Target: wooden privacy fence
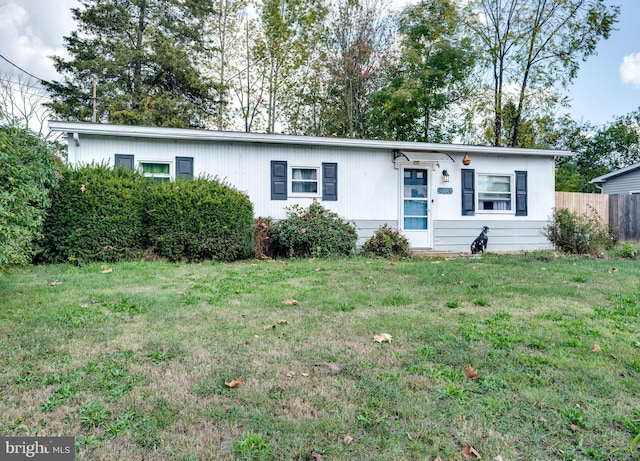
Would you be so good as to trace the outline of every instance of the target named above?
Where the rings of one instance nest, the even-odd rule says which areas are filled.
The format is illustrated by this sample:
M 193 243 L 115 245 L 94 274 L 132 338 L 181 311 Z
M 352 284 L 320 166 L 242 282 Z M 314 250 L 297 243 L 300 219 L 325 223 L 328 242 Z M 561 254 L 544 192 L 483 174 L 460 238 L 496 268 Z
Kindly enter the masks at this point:
M 640 241 L 640 194 L 598 194 L 563 192 L 555 192 L 555 208 L 565 208 L 575 213 L 591 215 L 597 214 L 604 223 L 608 223 L 611 228 L 619 229 L 621 241 Z

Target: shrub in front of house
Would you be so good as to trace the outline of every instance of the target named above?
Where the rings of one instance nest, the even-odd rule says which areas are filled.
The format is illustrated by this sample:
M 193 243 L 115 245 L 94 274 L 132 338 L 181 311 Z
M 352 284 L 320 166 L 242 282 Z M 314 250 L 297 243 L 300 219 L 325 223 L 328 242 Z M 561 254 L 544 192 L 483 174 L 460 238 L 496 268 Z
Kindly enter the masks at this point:
M 59 180 L 59 166 L 50 144 L 41 137 L 32 133 L 28 128 L 10 125 L 2 125 L 0 131 L 0 267 L 29 263 L 35 250 L 34 244 L 41 235 L 43 223 L 50 200 L 50 191 Z
M 335 213 L 325 208 L 320 204 L 314 201 L 307 209 L 295 204 L 287 209 L 287 217 L 277 222 L 271 229 L 272 245 L 275 256 L 294 257 L 314 257 L 347 256 L 351 255 L 355 252 L 357 237 L 356 226 L 345 220 Z
M 81 167 L 65 169 L 58 187 L 52 192 L 52 203 L 44 223 L 44 237 L 41 244 L 39 260 L 47 263 L 70 262 L 80 264 L 95 261 L 112 262 L 134 258 L 142 254 L 143 244 L 143 225 L 141 211 L 142 200 L 146 185 L 144 179 L 137 173 L 121 168 L 113 169 L 105 165 L 89 165 Z
M 274 221 L 270 218 L 259 217 L 254 220 L 254 244 L 253 253 L 255 258 L 261 259 L 274 257 L 273 248 L 273 239 L 271 235 L 271 231 L 274 225 Z
M 584 255 L 601 256 L 605 251 L 613 249 L 618 240 L 617 233 L 606 224 L 602 222 L 597 213 L 585 214 L 579 214 L 563 208 L 555 208 L 549 224 L 543 229 L 543 233 L 557 249 L 566 253 Z
M 398 230 L 394 230 L 386 224 L 376 230 L 373 236 L 364 243 L 362 250 L 365 255 L 376 256 L 387 258 L 396 257 L 406 257 L 410 255 L 408 239 Z
M 180 179 L 175 182 L 153 183 L 147 192 L 145 202 L 145 219 L 147 242 L 154 254 L 172 261 L 184 260 L 195 261 L 210 259 L 222 261 L 230 261 L 245 258 L 251 255 L 254 243 L 253 206 L 246 195 L 215 179 L 199 178 L 197 179 Z

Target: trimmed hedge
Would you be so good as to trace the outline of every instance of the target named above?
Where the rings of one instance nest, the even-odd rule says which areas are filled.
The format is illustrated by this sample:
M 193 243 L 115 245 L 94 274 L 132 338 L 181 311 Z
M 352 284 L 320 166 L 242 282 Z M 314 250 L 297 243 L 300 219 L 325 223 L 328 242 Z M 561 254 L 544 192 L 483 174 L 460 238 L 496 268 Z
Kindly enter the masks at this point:
M 218 181 L 200 178 L 179 180 L 173 183 L 158 183 L 148 191 L 145 203 L 145 221 L 149 243 L 155 254 L 173 261 L 184 259 L 191 261 L 210 259 L 229 261 L 245 258 L 251 255 L 253 247 L 253 207 L 247 196 Z
M 95 261 L 111 262 L 139 257 L 142 253 L 144 240 L 142 214 L 141 212 L 146 185 L 142 177 L 135 172 L 121 168 L 112 169 L 105 165 L 91 165 L 73 169 L 67 169 L 63 174 L 62 180 L 52 196 L 52 204 L 44 224 L 44 237 L 41 250 L 41 260 L 48 263 L 69 262 L 80 264 Z
M 399 257 L 406 257 L 410 255 L 409 245 L 409 241 L 399 230 L 395 230 L 385 224 L 376 231 L 373 236 L 365 242 L 362 248 L 364 254 L 369 255 L 378 256 L 386 258 Z
M 105 165 L 90 165 L 74 169 L 67 169 L 59 186 L 52 195 L 52 204 L 44 225 L 44 233 L 38 261 L 49 263 L 70 262 L 81 264 L 89 262 L 111 262 L 139 258 L 144 255 L 161 257 L 173 261 L 183 260 L 194 261 L 209 259 L 228 261 L 249 257 L 253 247 L 253 208 L 247 196 L 218 181 L 204 178 L 179 180 L 175 182 L 157 183 L 144 178 L 137 172 L 121 168 L 113 169 Z

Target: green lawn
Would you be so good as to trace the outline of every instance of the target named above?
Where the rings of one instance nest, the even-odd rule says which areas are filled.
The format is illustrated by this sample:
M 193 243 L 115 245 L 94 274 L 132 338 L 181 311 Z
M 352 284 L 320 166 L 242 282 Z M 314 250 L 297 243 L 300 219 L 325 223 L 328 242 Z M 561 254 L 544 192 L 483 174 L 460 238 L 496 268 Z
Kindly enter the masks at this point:
M 181 460 L 236 459 L 328 460 L 464 460 L 463 448 L 467 443 L 485 460 L 615 460 L 640 459 L 634 439 L 640 432 L 640 263 L 632 260 L 591 260 L 534 253 L 527 255 L 445 260 L 419 259 L 396 261 L 357 258 L 337 260 L 249 261 L 234 263 L 173 264 L 149 262 L 83 266 L 57 265 L 12 270 L 0 275 L 0 435 L 76 436 L 77 460 Z M 390 342 L 375 342 L 373 336 L 384 332 L 394 337 Z M 478 373 L 476 378 L 464 376 L 469 365 Z M 244 383 L 233 387 L 225 385 L 242 376 Z

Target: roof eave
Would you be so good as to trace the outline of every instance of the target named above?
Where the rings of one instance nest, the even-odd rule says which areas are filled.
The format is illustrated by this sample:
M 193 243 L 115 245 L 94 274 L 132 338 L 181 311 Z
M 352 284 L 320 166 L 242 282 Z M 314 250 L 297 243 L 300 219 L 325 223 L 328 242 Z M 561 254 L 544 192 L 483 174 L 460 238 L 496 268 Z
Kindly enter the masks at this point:
M 327 146 L 349 148 L 364 148 L 380 150 L 397 150 L 409 152 L 430 152 L 496 154 L 565 157 L 574 155 L 568 151 L 467 145 L 463 144 L 445 144 L 379 140 L 368 140 L 348 138 L 338 138 L 257 133 L 252 133 L 174 128 L 167 128 L 78 122 L 49 121 L 49 128 L 54 131 L 92 135 L 107 135 L 127 137 L 138 137 L 162 139 L 182 139 L 208 141 L 249 142 L 257 143 L 288 144 L 315 146 Z

